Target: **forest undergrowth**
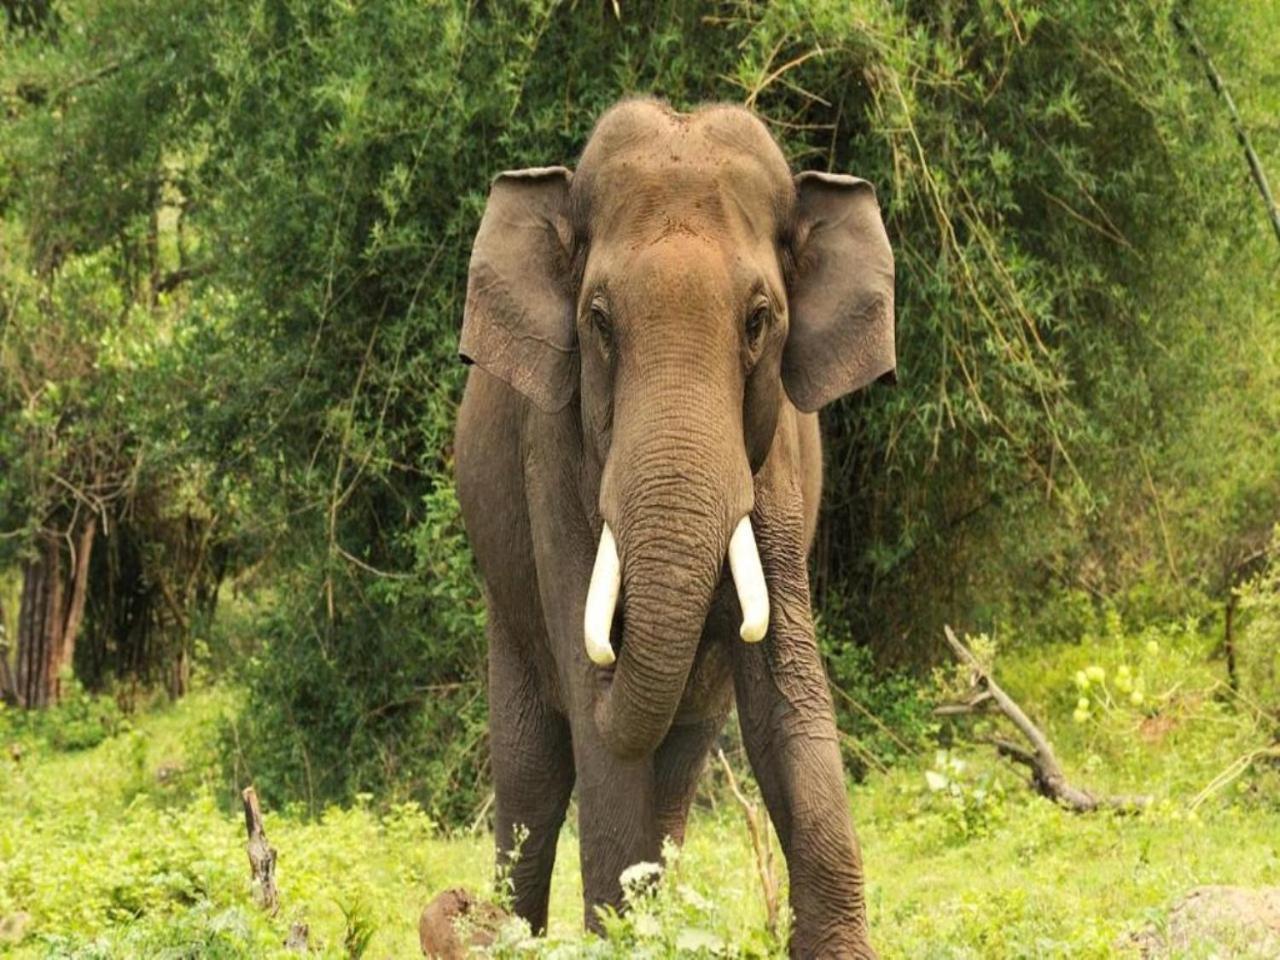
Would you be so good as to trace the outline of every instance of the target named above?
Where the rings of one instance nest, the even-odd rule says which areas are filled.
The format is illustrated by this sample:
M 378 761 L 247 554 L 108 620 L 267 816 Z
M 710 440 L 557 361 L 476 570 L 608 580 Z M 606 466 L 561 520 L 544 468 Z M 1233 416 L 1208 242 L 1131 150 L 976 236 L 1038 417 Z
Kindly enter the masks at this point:
M 1218 622 L 1174 621 L 1129 625 L 1114 608 L 1097 618 L 1097 632 L 1054 644 L 1020 642 L 1016 636 L 970 637 L 968 641 L 1048 735 L 1073 780 L 1093 791 L 1151 796 L 1151 806 L 1136 814 L 1071 814 L 1029 790 L 1025 774 L 980 741 L 997 726 L 994 717 L 889 730 L 894 738 L 914 737 L 914 749 L 850 786 L 850 803 L 865 854 L 873 938 L 885 957 L 1104 957 L 1137 955 L 1125 937 L 1148 928 L 1158 937 L 1172 904 L 1198 885 L 1280 885 L 1280 767 L 1273 752 L 1276 721 L 1254 701 L 1252 682 L 1234 692 L 1225 676 Z M 279 852 L 280 912 L 268 917 L 252 900 L 238 791 L 222 755 L 243 694 L 224 684 L 125 717 L 110 700 L 81 696 L 45 715 L 0 714 L 6 757 L 0 772 L 0 876 L 0 949 L 18 957 L 255 957 L 279 954 L 291 924 L 305 922 L 318 957 L 417 956 L 416 920 L 426 901 L 449 886 L 490 891 L 491 841 L 482 815 L 471 828 L 445 829 L 416 804 L 361 797 L 311 816 L 303 804 L 266 811 L 266 831 Z M 703 781 L 686 845 L 653 892 L 638 892 L 630 914 L 610 920 L 608 939 L 583 936 L 573 810 L 563 833 L 555 878 L 549 938 L 534 941 L 516 923 L 503 930 L 493 956 L 783 956 L 785 910 L 778 936 L 768 933 L 759 877 L 742 813 L 714 763 Z M 1266 955 L 1227 934 L 1184 945 L 1177 956 Z M 922 703 L 952 700 L 964 679 L 959 668 L 945 668 L 917 690 Z M 1243 664 L 1255 677 L 1276 674 L 1265 647 L 1242 647 Z M 724 743 L 748 795 L 759 801 L 730 733 Z

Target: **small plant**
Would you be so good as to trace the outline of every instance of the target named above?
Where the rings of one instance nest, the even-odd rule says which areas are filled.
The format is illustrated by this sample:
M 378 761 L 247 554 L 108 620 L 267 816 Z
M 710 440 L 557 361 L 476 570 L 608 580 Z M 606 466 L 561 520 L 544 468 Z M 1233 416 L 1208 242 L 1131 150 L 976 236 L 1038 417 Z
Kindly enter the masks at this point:
M 362 900 L 358 896 L 348 904 L 338 903 L 345 925 L 343 937 L 343 947 L 347 960 L 360 960 L 366 952 L 376 930 L 376 925 Z
M 1146 681 L 1140 667 L 1136 669 L 1125 663 L 1121 663 L 1109 683 L 1105 668 L 1095 664 L 1078 671 L 1074 678 L 1074 684 L 1079 694 L 1072 718 L 1078 724 L 1085 724 L 1098 713 L 1143 707 L 1146 701 Z M 1150 654 L 1158 653 L 1158 642 L 1152 639 L 1147 646 Z
M 513 871 L 522 854 L 523 847 L 529 836 L 529 829 L 523 824 L 516 824 L 513 828 L 512 847 L 505 857 L 499 857 L 495 869 L 494 899 L 495 905 L 509 912 L 513 909 L 514 889 Z
M 620 877 L 627 910 L 621 914 L 607 908 L 600 912 L 609 947 L 625 949 L 627 956 L 673 957 L 752 956 L 736 943 L 731 947 L 723 934 L 724 922 L 719 906 L 684 880 L 681 875 L 681 849 L 669 840 L 663 846 L 663 863 L 641 862 L 628 867 Z
M 993 771 L 976 769 L 965 760 L 951 752 L 940 750 L 935 755 L 933 766 L 924 772 L 925 788 L 923 795 L 925 806 L 940 814 L 959 840 L 984 835 L 996 824 L 1003 821 L 1005 812 L 1005 790 Z

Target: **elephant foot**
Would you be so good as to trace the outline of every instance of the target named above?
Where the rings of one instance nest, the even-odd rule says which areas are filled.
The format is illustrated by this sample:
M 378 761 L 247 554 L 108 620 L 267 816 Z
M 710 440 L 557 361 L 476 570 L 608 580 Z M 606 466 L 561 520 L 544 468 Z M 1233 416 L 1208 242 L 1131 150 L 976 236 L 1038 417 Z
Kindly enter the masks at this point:
M 789 949 L 789 956 L 795 960 L 877 960 L 878 955 L 864 938 L 851 940 L 847 938 L 830 937 L 816 940 L 801 939 L 793 936 Z

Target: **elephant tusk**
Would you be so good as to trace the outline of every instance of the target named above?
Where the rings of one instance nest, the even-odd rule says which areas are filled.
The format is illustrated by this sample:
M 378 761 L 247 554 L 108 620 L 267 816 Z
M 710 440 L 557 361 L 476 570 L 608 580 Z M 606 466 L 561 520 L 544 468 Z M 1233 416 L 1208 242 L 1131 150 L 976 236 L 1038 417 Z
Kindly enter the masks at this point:
M 606 522 L 603 527 L 587 596 L 584 615 L 584 638 L 587 655 L 596 665 L 609 666 L 615 662 L 615 656 L 610 642 L 610 638 L 615 608 L 620 588 L 620 561 L 614 536 Z
M 728 550 L 728 559 L 743 616 L 740 632 L 741 639 L 747 642 L 757 642 L 763 639 L 768 629 L 770 608 L 766 584 L 749 516 L 744 516 L 733 531 Z

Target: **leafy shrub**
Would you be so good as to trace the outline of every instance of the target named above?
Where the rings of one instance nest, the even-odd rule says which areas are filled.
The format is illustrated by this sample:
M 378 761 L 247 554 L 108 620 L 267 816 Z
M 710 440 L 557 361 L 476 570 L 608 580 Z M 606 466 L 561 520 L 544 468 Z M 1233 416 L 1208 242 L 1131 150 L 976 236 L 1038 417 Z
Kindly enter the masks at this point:
M 200 902 L 187 911 L 158 923 L 146 920 L 125 926 L 118 936 L 97 939 L 86 943 L 73 936 L 50 935 L 42 938 L 48 956 L 66 960 L 110 960 L 117 957 L 152 957 L 167 960 L 235 960 L 261 954 L 266 945 L 261 936 L 256 936 L 247 909 L 236 907 L 219 910 L 207 902 Z
M 265 611 L 259 624 L 259 648 L 238 670 L 246 686 L 243 709 L 227 721 L 222 738 L 225 772 L 239 784 L 255 783 L 265 802 L 278 807 L 297 802 L 316 813 L 335 798 L 351 802 L 361 793 L 374 792 L 386 803 L 415 799 L 445 822 L 470 822 L 485 797 L 484 773 L 487 756 L 483 688 L 472 666 L 480 657 L 473 651 L 464 659 L 444 643 L 402 628 L 413 606 L 380 602 L 349 610 L 360 622 L 360 644 L 344 644 L 342 635 L 321 628 L 301 633 L 300 624 L 318 627 L 314 619 L 288 607 Z M 479 643 L 479 629 L 460 640 L 470 648 Z M 420 622 L 430 624 L 430 614 L 424 609 Z
M 1269 559 L 1264 568 L 1239 589 L 1239 604 L 1243 621 L 1237 645 L 1240 677 L 1244 689 L 1253 700 L 1271 713 L 1280 728 L 1280 526 L 1276 527 L 1270 546 Z
M 840 622 L 837 617 L 821 616 L 817 619 L 817 631 L 833 692 L 837 721 L 843 736 L 842 749 L 852 775 L 858 779 L 915 755 L 931 741 L 938 727 L 931 714 L 933 703 L 912 672 L 904 668 L 892 669 L 878 668 L 871 648 L 849 641 L 846 629 L 833 629 L 831 624 Z
M 699 891 L 682 876 L 681 849 L 668 842 L 663 849 L 663 865 L 642 862 L 629 868 L 621 875 L 627 912 L 621 915 L 608 909 L 602 915 L 608 950 L 603 956 L 680 957 L 761 957 L 775 955 L 779 946 L 765 932 L 735 929 L 725 914 L 725 905 Z
M 951 829 L 954 841 L 959 842 L 988 833 L 993 826 L 1003 821 L 1005 814 L 1005 789 L 997 773 L 989 768 L 976 768 L 960 756 L 946 751 L 938 751 L 935 755 L 933 766 L 924 772 L 925 791 L 921 796 L 921 808 L 940 813 L 944 821 Z
M 63 698 L 57 705 L 41 711 L 23 711 L 7 706 L 0 700 L 0 739 L 14 739 L 31 738 L 45 742 L 57 749 L 71 751 L 94 747 L 128 727 L 128 722 L 114 698 L 106 695 L 89 694 L 74 678 L 64 677 L 62 681 Z

